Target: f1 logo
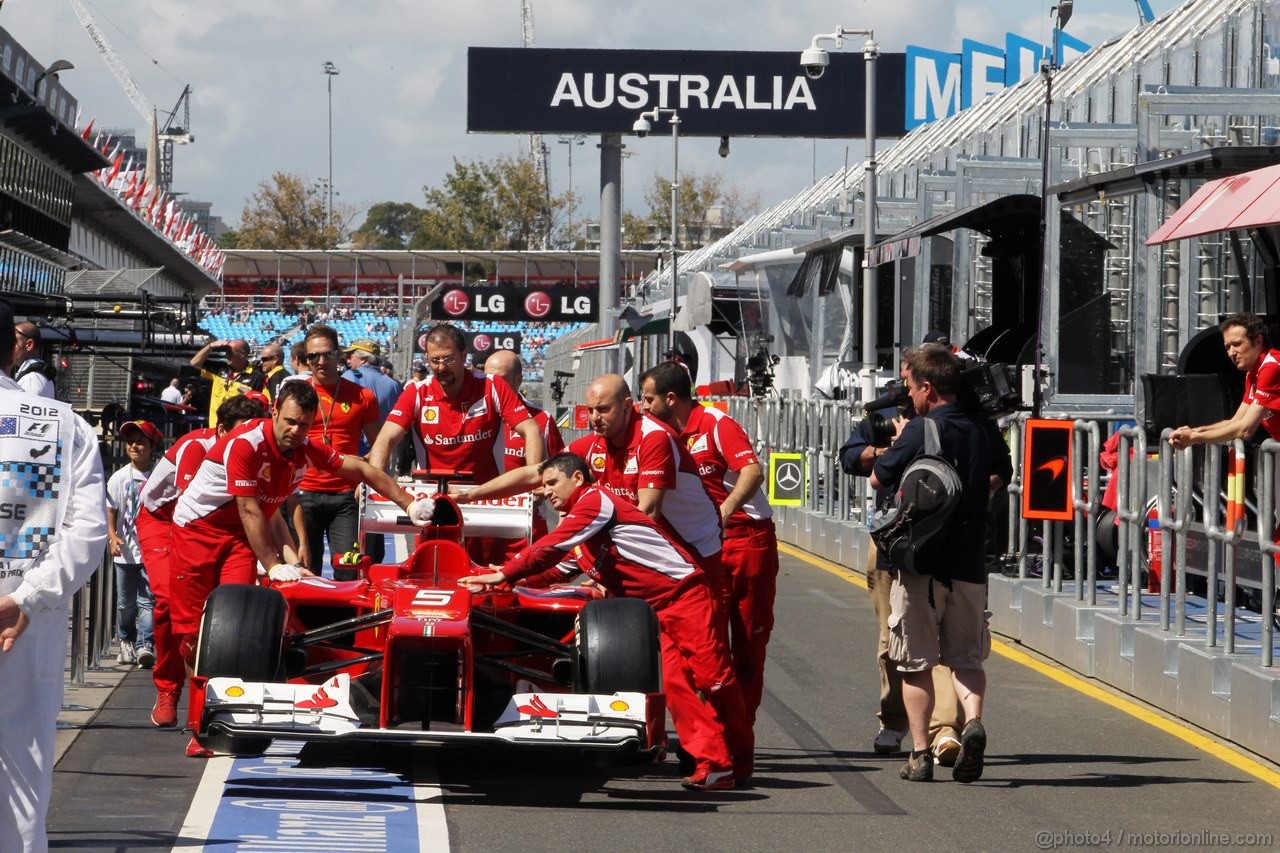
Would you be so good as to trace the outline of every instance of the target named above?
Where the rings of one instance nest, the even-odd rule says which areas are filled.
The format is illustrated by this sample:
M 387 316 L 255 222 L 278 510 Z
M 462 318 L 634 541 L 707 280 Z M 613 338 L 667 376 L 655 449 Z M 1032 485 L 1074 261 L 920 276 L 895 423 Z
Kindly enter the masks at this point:
M 550 313 L 552 306 L 552 301 L 550 296 L 544 292 L 538 291 L 534 291 L 525 298 L 524 304 L 526 312 L 530 317 L 537 319 L 543 318 Z
M 469 306 L 469 299 L 466 293 L 460 289 L 454 289 L 445 294 L 442 300 L 442 306 L 446 312 L 452 316 L 460 316 L 466 312 Z

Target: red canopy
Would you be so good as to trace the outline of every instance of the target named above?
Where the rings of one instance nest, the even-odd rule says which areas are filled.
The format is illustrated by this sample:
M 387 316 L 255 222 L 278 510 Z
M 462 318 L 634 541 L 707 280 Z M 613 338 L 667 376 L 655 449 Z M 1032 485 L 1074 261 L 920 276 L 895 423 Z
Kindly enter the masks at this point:
M 1220 232 L 1280 224 L 1280 164 L 1207 182 L 1185 203 L 1146 241 L 1146 245 L 1155 245 Z

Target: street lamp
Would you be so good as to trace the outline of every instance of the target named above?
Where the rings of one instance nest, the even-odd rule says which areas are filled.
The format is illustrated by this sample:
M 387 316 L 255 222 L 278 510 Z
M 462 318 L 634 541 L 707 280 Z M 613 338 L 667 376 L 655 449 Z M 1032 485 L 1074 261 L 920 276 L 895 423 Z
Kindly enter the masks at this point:
M 38 74 L 33 85 L 32 92 L 33 101 L 39 102 L 39 90 L 41 82 L 47 77 L 52 76 L 56 79 L 56 76 L 59 72 L 73 69 L 74 65 L 70 62 L 64 59 L 58 59 L 53 62 L 44 70 Z
M 669 319 L 674 322 L 678 306 L 677 232 L 678 222 L 677 218 L 678 170 L 679 116 L 676 109 L 656 108 L 642 113 L 633 125 L 633 131 L 642 138 L 652 130 L 652 122 L 658 122 L 663 114 L 669 114 L 672 132 L 673 154 L 673 165 L 671 185 L 671 264 L 672 280 Z
M 1033 417 L 1040 417 L 1043 401 L 1041 382 L 1042 358 L 1042 326 L 1046 296 L 1046 270 L 1050 255 L 1049 236 L 1049 223 L 1051 212 L 1051 202 L 1049 190 L 1050 158 L 1050 137 L 1053 77 L 1060 68 L 1058 64 L 1059 34 L 1064 29 L 1072 14 L 1073 0 L 1062 0 L 1050 10 L 1050 15 L 1056 17 L 1056 21 L 1050 55 L 1041 62 L 1041 73 L 1045 82 L 1045 106 L 1041 155 L 1042 163 L 1041 206 L 1040 230 L 1042 255 L 1040 264 L 1039 291 L 1035 332 L 1035 345 L 1032 406 Z
M 327 79 L 328 105 L 328 177 L 327 224 L 332 227 L 333 221 L 333 169 L 332 146 L 332 79 L 340 74 L 339 69 L 331 61 L 327 61 L 322 65 L 322 70 Z
M 820 46 L 823 42 L 832 42 L 837 50 L 842 48 L 846 37 L 858 35 L 867 37 L 863 47 L 866 82 L 865 107 L 865 124 L 866 156 L 864 166 L 864 222 L 862 325 L 862 364 L 861 387 L 864 402 L 875 398 L 875 373 L 878 367 L 876 332 L 876 271 L 869 263 L 870 250 L 875 241 L 877 212 L 876 190 L 875 70 L 879 49 L 874 39 L 874 31 L 854 29 L 838 26 L 833 33 L 813 35 L 810 47 L 801 52 L 800 62 L 807 76 L 814 80 L 822 76 L 829 61 L 828 51 Z
M 572 173 L 572 152 L 574 145 L 584 146 L 586 135 L 578 134 L 570 136 L 559 136 L 557 140 L 558 144 L 564 144 L 568 146 L 568 182 L 571 198 L 570 202 L 568 227 L 572 250 L 574 237 L 573 224 L 573 207 L 576 203 Z

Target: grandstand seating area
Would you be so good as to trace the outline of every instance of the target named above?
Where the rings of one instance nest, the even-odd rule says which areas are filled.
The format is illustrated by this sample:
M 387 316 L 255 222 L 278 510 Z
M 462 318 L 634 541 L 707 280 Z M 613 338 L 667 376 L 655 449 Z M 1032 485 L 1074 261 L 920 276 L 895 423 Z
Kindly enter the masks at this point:
M 337 330 L 341 341 L 347 343 L 363 337 L 375 340 L 387 351 L 392 350 L 392 343 L 400 329 L 400 318 L 386 313 L 354 310 L 340 307 L 331 310 L 305 310 L 300 313 L 284 313 L 273 310 L 253 310 L 243 307 L 237 310 L 208 311 L 198 325 L 215 338 L 228 340 L 242 338 L 256 348 L 273 341 L 293 345 L 302 342 L 307 326 L 314 322 L 325 322 Z M 486 332 L 496 335 L 518 333 L 522 335 L 522 353 L 527 381 L 540 381 L 547 346 L 562 335 L 579 328 L 580 324 L 523 322 L 509 323 L 498 326 L 492 324 L 457 322 L 457 326 L 465 331 Z

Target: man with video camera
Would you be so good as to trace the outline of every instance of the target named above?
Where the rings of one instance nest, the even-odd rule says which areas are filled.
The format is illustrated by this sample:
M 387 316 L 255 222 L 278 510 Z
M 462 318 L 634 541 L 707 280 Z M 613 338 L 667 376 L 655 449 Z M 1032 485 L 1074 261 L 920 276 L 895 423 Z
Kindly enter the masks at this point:
M 899 776 L 908 781 L 932 781 L 934 757 L 928 746 L 927 732 L 936 699 L 931 670 L 940 663 L 949 666 L 964 718 L 960 749 L 953 767 L 953 778 L 963 783 L 981 778 L 987 737 L 980 718 L 987 685 L 982 665 L 990 646 L 986 609 L 985 521 L 991 474 L 998 472 L 999 443 L 991 423 L 956 401 L 962 390 L 961 363 L 945 348 L 927 345 L 907 352 L 901 376 L 917 417 L 903 425 L 891 445 L 876 458 L 870 480 L 872 487 L 896 492 L 906 470 L 916 458 L 926 453 L 926 418 L 937 427 L 939 454 L 953 466 L 962 486 L 959 501 L 928 574 L 916 574 L 895 566 L 891 590 L 889 657 L 902 673 L 904 701 L 914 748 Z

